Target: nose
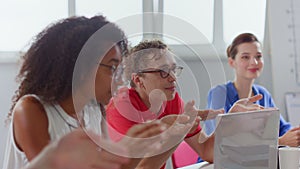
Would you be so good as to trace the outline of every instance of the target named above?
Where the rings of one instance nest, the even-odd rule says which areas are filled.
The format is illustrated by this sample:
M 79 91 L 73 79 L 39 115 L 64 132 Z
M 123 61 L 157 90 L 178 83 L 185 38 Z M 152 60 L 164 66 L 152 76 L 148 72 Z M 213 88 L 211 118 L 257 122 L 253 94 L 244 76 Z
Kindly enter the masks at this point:
M 174 72 L 172 71 L 171 70 L 168 77 L 168 81 L 172 82 L 177 80 L 177 78 Z
M 254 56 L 250 61 L 251 64 L 256 65 L 258 64 L 258 61 Z

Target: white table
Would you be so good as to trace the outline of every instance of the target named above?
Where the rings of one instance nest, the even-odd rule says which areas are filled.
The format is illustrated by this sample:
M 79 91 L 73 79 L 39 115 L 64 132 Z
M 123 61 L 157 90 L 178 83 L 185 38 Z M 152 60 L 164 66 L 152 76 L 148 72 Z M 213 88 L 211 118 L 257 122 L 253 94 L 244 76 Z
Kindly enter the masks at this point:
M 183 167 L 177 169 L 213 169 L 214 167 L 214 165 L 212 164 L 207 163 L 209 162 L 203 162 L 199 163 Z

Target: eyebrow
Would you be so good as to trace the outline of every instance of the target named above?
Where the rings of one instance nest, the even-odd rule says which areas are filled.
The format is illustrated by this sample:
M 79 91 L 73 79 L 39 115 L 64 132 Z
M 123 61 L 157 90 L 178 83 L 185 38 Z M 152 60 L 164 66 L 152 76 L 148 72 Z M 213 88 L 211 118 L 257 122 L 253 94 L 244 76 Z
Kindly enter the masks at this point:
M 250 52 L 243 52 L 240 54 L 250 54 Z M 257 54 L 262 54 L 262 52 L 257 52 Z

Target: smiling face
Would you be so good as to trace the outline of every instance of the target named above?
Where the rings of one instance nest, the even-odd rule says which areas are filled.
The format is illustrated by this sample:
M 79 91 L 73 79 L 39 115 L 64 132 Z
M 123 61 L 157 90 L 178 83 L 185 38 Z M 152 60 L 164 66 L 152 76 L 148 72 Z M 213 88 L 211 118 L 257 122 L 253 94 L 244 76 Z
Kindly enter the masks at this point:
M 241 43 L 241 44 L 237 46 L 237 53 L 234 58 L 234 59 L 231 57 L 228 59 L 229 65 L 235 69 L 236 77 L 236 78 L 241 79 L 246 79 L 251 80 L 255 79 L 260 76 L 261 73 L 263 69 L 264 64 L 263 60 L 261 47 L 260 43 L 256 42 L 250 42 L 248 43 Z
M 139 71 L 146 73 L 141 73 L 133 74 L 132 78 L 136 86 L 136 90 L 137 90 L 140 96 L 145 102 L 149 102 L 149 97 L 151 94 L 151 92 L 156 93 L 160 90 L 160 93 L 165 95 L 165 99 L 170 100 L 174 99 L 176 91 L 176 77 L 173 71 L 176 66 L 176 62 L 173 56 L 168 50 L 164 49 L 164 51 L 162 55 L 158 58 L 154 59 L 149 59 L 147 64 L 146 62 L 146 67 Z M 171 69 L 170 73 L 167 77 L 163 77 L 166 71 L 167 73 L 169 69 Z M 165 72 L 159 72 L 161 71 L 159 70 L 165 70 Z M 147 57 L 154 57 L 152 56 L 144 56 Z
M 114 72 L 115 68 L 118 66 L 121 61 L 121 52 L 119 47 L 118 46 L 114 46 L 109 50 L 103 58 L 100 64 L 99 64 L 95 80 L 95 95 L 98 102 L 104 105 L 108 104 L 109 101 L 112 96 L 111 91 L 111 87 L 112 79 Z

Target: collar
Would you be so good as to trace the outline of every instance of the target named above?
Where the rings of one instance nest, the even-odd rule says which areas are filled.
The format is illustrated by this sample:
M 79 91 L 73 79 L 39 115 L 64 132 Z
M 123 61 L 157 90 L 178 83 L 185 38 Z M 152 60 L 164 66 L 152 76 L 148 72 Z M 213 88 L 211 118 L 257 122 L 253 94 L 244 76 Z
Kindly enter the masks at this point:
M 239 100 L 238 92 L 237 91 L 235 87 L 234 86 L 233 82 L 229 81 L 226 85 L 227 92 L 227 96 L 230 102 L 233 103 L 238 100 Z M 259 93 L 257 86 L 254 83 L 252 86 L 252 91 L 254 95 L 260 94 Z

